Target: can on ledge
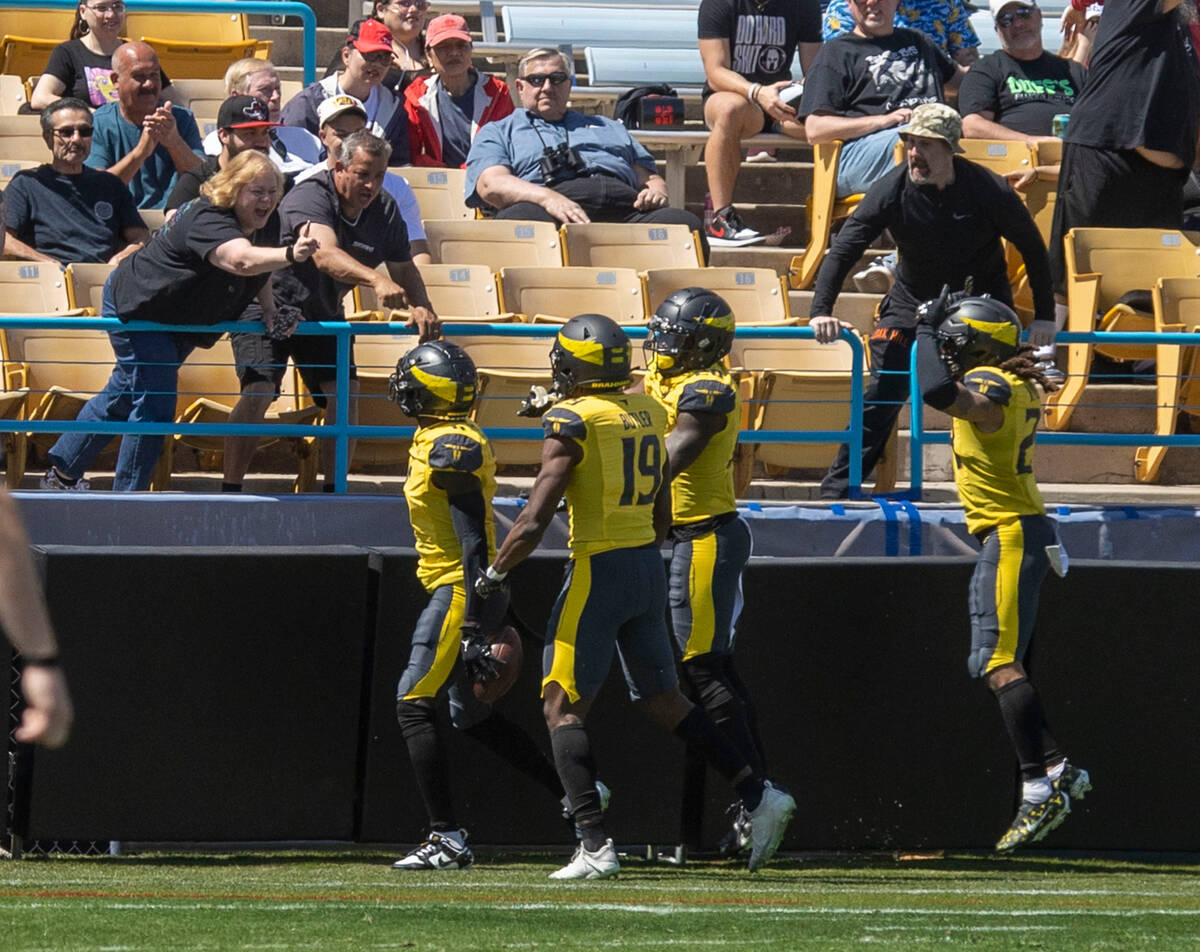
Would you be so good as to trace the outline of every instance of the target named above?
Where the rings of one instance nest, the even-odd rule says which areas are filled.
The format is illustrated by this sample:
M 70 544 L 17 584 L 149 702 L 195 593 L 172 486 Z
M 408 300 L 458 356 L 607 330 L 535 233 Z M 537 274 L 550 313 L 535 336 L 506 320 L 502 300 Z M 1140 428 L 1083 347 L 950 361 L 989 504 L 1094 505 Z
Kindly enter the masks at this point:
M 1059 139 L 1063 139 L 1066 133 L 1069 121 L 1069 114 L 1056 114 L 1052 120 L 1052 134 Z

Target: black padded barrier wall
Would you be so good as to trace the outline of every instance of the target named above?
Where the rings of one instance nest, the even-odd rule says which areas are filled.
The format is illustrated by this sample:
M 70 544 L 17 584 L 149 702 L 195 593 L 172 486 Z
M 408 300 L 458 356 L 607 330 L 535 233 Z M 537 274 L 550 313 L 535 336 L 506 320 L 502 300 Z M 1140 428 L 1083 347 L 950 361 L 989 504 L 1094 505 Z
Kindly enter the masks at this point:
M 33 838 L 204 841 L 352 838 L 369 575 L 367 550 L 348 547 L 305 549 L 164 549 L 47 547 L 36 549 L 78 716 L 71 741 L 61 750 L 36 752 L 30 834 Z

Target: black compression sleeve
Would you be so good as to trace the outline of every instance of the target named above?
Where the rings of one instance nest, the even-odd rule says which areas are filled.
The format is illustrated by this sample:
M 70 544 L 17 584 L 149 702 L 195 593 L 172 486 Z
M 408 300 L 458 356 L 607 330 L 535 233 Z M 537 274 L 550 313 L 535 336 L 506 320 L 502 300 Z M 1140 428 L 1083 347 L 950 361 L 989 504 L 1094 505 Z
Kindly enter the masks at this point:
M 957 397 L 958 385 L 941 359 L 939 354 L 934 329 L 926 324 L 918 324 L 916 334 L 917 360 L 917 371 L 923 399 L 928 404 L 938 410 L 944 410 L 952 405 Z
M 478 599 L 474 591 L 474 581 L 487 566 L 486 510 L 482 490 L 448 495 L 451 520 L 462 549 L 465 597 L 464 619 L 479 620 L 478 609 Z

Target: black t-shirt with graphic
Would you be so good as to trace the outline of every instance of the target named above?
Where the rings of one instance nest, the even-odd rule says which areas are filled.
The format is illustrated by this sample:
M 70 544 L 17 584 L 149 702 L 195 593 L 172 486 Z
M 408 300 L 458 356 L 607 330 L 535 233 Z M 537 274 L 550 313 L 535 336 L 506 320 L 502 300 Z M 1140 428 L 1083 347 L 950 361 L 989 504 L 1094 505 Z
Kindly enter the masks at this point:
M 111 57 L 95 53 L 88 49 L 80 39 L 73 39 L 60 44 L 53 49 L 44 71 L 64 83 L 65 89 L 62 95 L 80 99 L 96 108 L 117 99 L 117 93 L 111 77 L 112 72 Z M 162 88 L 170 85 L 170 78 L 160 70 Z
M 123 321 L 150 320 L 181 324 L 214 324 L 237 319 L 267 281 L 269 272 L 244 277 L 221 269 L 207 259 L 210 252 L 223 243 L 245 237 L 233 209 L 215 208 L 207 198 L 200 198 L 183 206 L 153 237 L 146 246 L 120 262 L 110 279 L 110 289 L 116 312 Z M 265 226 L 248 238 L 253 245 L 279 247 L 280 221 L 274 213 Z
M 127 243 L 122 236 L 126 228 L 145 227 L 127 186 L 115 175 L 86 167 L 77 175 L 58 174 L 49 164 L 18 172 L 4 193 L 6 226 L 24 243 L 64 264 L 82 262 L 105 263 Z
M 1189 30 L 1182 17 L 1183 7 L 1159 14 L 1159 0 L 1107 0 L 1095 40 L 1086 84 L 1072 111 L 1066 141 L 1096 148 L 1122 150 L 1143 147 L 1173 153 L 1189 167 L 1193 164 L 1200 117 L 1200 73 Z
M 929 37 L 917 31 L 901 27 L 887 36 L 866 38 L 851 33 L 839 36 L 822 46 L 805 80 L 805 88 L 798 112 L 802 119 L 815 112 L 826 112 L 851 117 L 887 114 L 901 108 L 911 108 L 923 103 L 944 101 L 944 84 L 956 74 L 955 64 Z
M 819 0 L 701 0 L 698 15 L 698 39 L 728 39 L 730 44 L 731 69 L 750 81 L 767 84 L 791 79 L 791 66 L 798 43 L 821 43 L 821 10 Z M 705 84 L 705 96 L 713 91 Z
M 1083 86 L 1086 70 L 1076 62 L 1045 51 L 1037 59 L 1026 61 L 1016 59 L 1001 49 L 984 57 L 972 66 L 963 80 L 959 90 L 958 107 L 962 116 L 982 112 L 993 112 L 992 121 L 1026 135 L 1045 136 L 1052 134 L 1052 120 L 1055 115 L 1069 113 Z
M 297 183 L 280 204 L 279 211 L 284 239 L 294 243 L 296 232 L 308 221 L 326 225 L 335 232 L 340 249 L 371 269 L 385 261 L 409 261 L 411 256 L 407 230 L 396 203 L 384 190 L 352 222 L 342 215 L 333 179 L 334 171 L 328 170 Z M 310 258 L 276 273 L 275 300 L 278 305 L 289 304 L 300 308 L 306 321 L 340 320 L 344 313 L 342 300 L 353 284 L 340 282 L 318 269 Z
M 179 208 L 184 204 L 200 195 L 200 186 L 220 170 L 219 156 L 210 156 L 196 168 L 180 174 L 174 187 L 168 197 L 164 206 L 164 210 L 169 211 Z

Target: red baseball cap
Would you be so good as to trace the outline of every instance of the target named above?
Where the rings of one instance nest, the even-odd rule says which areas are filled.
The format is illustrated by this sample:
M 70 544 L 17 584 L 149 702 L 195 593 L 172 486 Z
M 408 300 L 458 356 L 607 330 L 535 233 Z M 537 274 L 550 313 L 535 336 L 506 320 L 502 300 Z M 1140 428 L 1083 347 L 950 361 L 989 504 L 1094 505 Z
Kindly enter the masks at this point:
M 467 22 L 463 17 L 455 14 L 445 14 L 434 18 L 427 26 L 425 43 L 428 48 L 433 48 L 448 39 L 458 39 L 469 43 L 472 41 Z
M 358 22 L 351 27 L 347 45 L 352 45 L 360 52 L 365 54 L 385 51 L 390 53 L 393 49 L 391 32 L 383 22 L 373 19 L 365 19 Z

